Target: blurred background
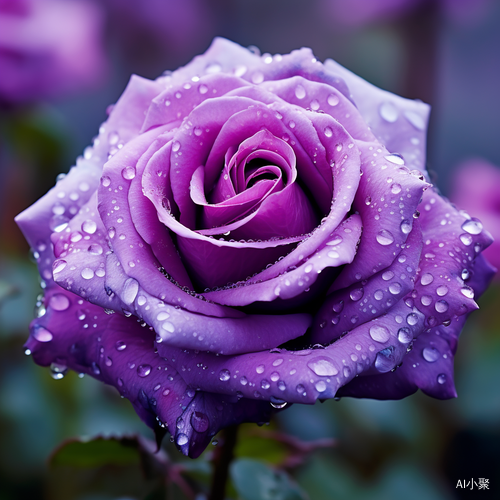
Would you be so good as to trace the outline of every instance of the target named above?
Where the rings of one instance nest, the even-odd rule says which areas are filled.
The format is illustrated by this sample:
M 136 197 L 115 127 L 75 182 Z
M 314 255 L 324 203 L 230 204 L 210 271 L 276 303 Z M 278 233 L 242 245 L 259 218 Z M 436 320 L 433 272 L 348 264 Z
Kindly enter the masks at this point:
M 42 196 L 85 150 L 106 118 L 106 108 L 119 98 L 132 72 L 151 79 L 185 64 L 208 47 L 214 36 L 224 36 L 244 46 L 255 46 L 264 53 L 285 53 L 309 45 L 318 59 L 332 58 L 372 83 L 387 90 L 432 104 L 427 163 L 431 177 L 443 194 L 481 220 L 500 240 L 500 96 L 500 1 L 494 0 L 15 0 L 0 1 L 0 500 L 24 498 L 102 500 L 114 498 L 202 498 L 210 479 L 209 461 L 216 447 L 195 461 L 186 461 L 167 440 L 162 457 L 152 456 L 145 440 L 154 438 L 129 406 L 115 391 L 71 372 L 62 381 L 51 378 L 49 371 L 35 365 L 22 349 L 40 290 L 36 267 L 29 259 L 29 249 L 13 220 L 14 216 Z M 500 322 L 498 315 L 499 278 L 479 301 L 481 310 L 472 314 L 463 333 L 456 358 L 457 400 L 436 401 L 420 393 L 401 401 L 340 400 L 311 406 L 295 406 L 279 414 L 269 427 L 242 426 L 236 457 L 249 457 L 287 472 L 272 476 L 279 490 L 290 495 L 265 498 L 356 499 L 409 499 L 498 498 L 500 490 Z M 232 498 L 259 499 L 248 495 L 235 468 L 229 492 Z M 490 249 L 489 259 L 500 268 L 498 245 Z M 154 472 L 158 467 L 170 470 L 167 484 Z M 83 441 L 58 448 L 64 440 L 84 437 Z M 489 480 L 489 490 L 478 491 L 480 478 Z M 96 435 L 117 437 L 113 440 L 91 441 Z

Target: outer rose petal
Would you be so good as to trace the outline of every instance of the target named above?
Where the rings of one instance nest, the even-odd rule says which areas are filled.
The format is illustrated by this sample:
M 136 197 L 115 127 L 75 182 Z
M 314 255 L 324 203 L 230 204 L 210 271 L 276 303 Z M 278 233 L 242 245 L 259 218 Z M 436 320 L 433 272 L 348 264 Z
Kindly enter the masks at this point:
M 29 349 L 38 365 L 50 366 L 55 376 L 64 372 L 69 368 L 80 373 L 85 373 L 117 388 L 121 395 L 130 400 L 141 419 L 161 436 L 163 427 L 170 431 L 182 452 L 195 458 L 203 451 L 213 436 L 223 427 L 246 421 L 264 422 L 269 420 L 272 408 L 266 403 L 231 398 L 213 394 L 196 392 L 186 384 L 173 367 L 153 351 L 154 334 L 139 324 L 136 318 L 105 314 L 102 308 L 86 303 L 77 296 L 52 285 L 46 292 L 44 300 L 47 310 L 44 316 L 33 321 L 30 327 L 31 335 L 25 346 Z

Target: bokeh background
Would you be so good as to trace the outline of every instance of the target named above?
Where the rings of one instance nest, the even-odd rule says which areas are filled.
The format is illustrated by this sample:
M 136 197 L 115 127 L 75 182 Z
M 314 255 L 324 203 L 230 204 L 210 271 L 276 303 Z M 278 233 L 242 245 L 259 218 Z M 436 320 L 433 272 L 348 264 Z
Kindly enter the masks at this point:
M 35 266 L 29 259 L 28 247 L 12 218 L 44 194 L 84 151 L 106 117 L 106 108 L 118 99 L 132 72 L 151 79 L 184 64 L 207 48 L 214 36 L 223 36 L 266 53 L 285 53 L 309 45 L 318 59 L 334 59 L 376 85 L 406 97 L 421 99 L 433 105 L 429 133 L 427 165 L 432 179 L 446 195 L 483 220 L 491 232 L 500 236 L 500 29 L 500 1 L 494 0 L 19 0 L 0 0 L 0 500 L 27 498 L 96 500 L 143 498 L 203 498 L 210 481 L 210 459 L 218 447 L 211 448 L 198 461 L 186 461 L 167 440 L 162 457 L 151 455 L 144 440 L 154 438 L 126 402 L 113 390 L 73 373 L 57 381 L 25 355 L 23 347 L 36 300 L 41 291 Z M 498 279 L 479 301 L 481 310 L 472 314 L 461 337 L 456 360 L 457 400 L 435 401 L 419 392 L 403 401 L 340 400 L 309 406 L 296 405 L 279 414 L 269 427 L 242 426 L 236 453 L 239 458 L 249 457 L 287 472 L 274 477 L 278 493 L 264 498 L 357 499 L 439 499 L 500 497 L 500 283 Z M 234 470 L 228 494 L 231 498 L 258 499 L 239 479 Z M 479 478 L 489 479 L 489 490 L 478 491 Z M 74 438 L 84 439 L 61 448 L 61 442 Z M 170 471 L 166 483 L 157 469 Z M 491 177 L 478 175 L 484 165 Z M 98 435 L 117 439 L 91 441 Z M 489 254 L 492 261 L 497 258 L 498 247 Z

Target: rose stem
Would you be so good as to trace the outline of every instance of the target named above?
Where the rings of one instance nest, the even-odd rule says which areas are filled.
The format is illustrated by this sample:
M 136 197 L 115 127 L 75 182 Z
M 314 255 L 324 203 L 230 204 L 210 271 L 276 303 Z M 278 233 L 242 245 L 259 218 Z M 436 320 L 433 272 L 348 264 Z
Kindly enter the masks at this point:
M 213 461 L 215 469 L 214 470 L 213 478 L 210 495 L 209 494 L 208 500 L 224 500 L 225 496 L 226 484 L 228 476 L 230 463 L 234 457 L 234 450 L 237 440 L 238 425 L 228 427 L 223 431 L 219 446 L 214 451 L 214 456 Z

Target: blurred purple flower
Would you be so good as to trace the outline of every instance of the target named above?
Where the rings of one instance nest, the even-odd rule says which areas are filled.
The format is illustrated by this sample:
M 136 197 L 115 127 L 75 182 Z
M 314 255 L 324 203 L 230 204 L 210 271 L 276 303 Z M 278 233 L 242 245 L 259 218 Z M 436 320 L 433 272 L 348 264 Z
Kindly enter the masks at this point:
M 459 165 L 454 176 L 450 199 L 457 207 L 477 216 L 487 230 L 491 232 L 494 238 L 493 244 L 483 253 L 494 266 L 500 269 L 500 169 L 483 159 L 476 158 L 466 161 Z
M 105 75 L 106 67 L 102 44 L 103 19 L 101 10 L 96 4 L 81 0 L 74 1 L 54 0 L 0 0 L 0 101 L 8 103 L 19 103 L 44 98 L 51 98 L 96 84 Z
M 470 23 L 484 15 L 492 0 L 369 0 L 323 0 L 323 7 L 330 17 L 340 24 L 351 26 L 360 26 L 372 23 L 397 19 L 405 16 L 425 4 L 437 3 L 447 17 L 461 23 Z
M 485 289 L 492 270 L 476 248 L 485 248 L 492 240 L 476 220 L 461 214 L 435 192 L 424 176 L 427 105 L 379 90 L 331 60 L 321 64 L 307 48 L 283 56 L 257 55 L 227 40 L 216 39 L 206 53 L 170 75 L 151 81 L 134 76 L 84 157 L 50 192 L 16 219 L 34 250 L 46 291 L 26 345 L 40 365 L 50 365 L 57 377 L 69 367 L 115 386 L 150 427 L 168 427 L 182 453 L 197 457 L 220 428 L 243 421 L 266 421 L 274 408 L 344 395 L 397 400 L 418 390 L 439 398 L 454 397 L 453 360 L 458 336 L 467 315 L 477 307 L 473 298 Z

